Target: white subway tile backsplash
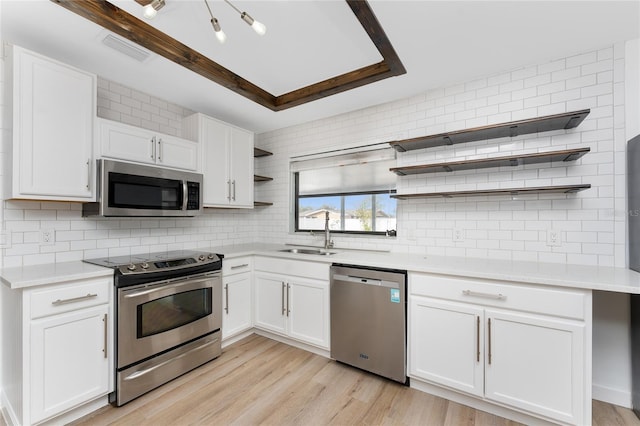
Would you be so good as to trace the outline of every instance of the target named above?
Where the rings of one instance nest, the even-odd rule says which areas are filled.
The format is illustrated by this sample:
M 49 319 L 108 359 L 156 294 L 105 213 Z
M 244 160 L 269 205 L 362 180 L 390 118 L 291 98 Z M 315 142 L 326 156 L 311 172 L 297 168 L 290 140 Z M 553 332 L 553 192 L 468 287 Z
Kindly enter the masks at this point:
M 191 219 L 102 219 L 81 217 L 80 204 L 5 200 L 4 218 L 5 229 L 12 234 L 12 247 L 4 250 L 3 266 L 13 266 L 163 250 L 228 245 L 255 241 L 320 243 L 318 237 L 289 234 L 289 155 L 297 153 L 318 152 L 347 145 L 355 146 L 487 125 L 588 108 L 592 111 L 578 128 L 536 135 L 528 135 L 420 150 L 398 155 L 398 165 L 404 165 L 477 158 L 589 146 L 592 151 L 578 161 L 559 165 L 545 164 L 399 177 L 398 192 L 427 192 L 458 189 L 502 188 L 570 183 L 591 183 L 592 189 L 575 194 L 506 195 L 443 199 L 422 199 L 398 202 L 398 236 L 394 239 L 334 236 L 338 247 L 390 249 L 399 252 L 582 264 L 625 265 L 624 190 L 624 49 L 610 47 L 440 88 L 402 100 L 255 136 L 257 146 L 272 151 L 275 155 L 255 160 L 256 172 L 274 177 L 274 181 L 256 187 L 256 198 L 273 200 L 274 206 L 250 211 L 206 211 L 202 217 Z M 98 115 L 104 118 L 133 123 L 145 128 L 181 137 L 181 118 L 193 112 L 128 87 L 98 78 Z M 56 229 L 56 243 L 47 247 L 38 242 L 41 229 Z M 547 230 L 560 230 L 563 239 L 560 247 L 546 246 Z M 465 241 L 452 242 L 453 227 L 464 229 Z

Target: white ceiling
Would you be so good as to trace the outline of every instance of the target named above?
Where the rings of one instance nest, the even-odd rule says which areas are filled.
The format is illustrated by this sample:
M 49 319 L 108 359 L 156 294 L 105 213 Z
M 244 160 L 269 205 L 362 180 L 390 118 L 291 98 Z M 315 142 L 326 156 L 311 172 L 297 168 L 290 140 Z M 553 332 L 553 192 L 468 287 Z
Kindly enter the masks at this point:
M 425 1 L 369 0 L 370 5 L 407 70 L 407 74 L 391 78 L 279 112 L 272 111 L 154 54 L 142 64 L 100 43 L 108 31 L 48 0 L 0 0 L 0 29 L 3 39 L 95 73 L 105 78 L 257 132 L 268 131 L 400 99 L 432 89 L 608 46 L 616 42 L 640 37 L 640 1 Z M 381 57 L 345 2 L 341 0 L 304 1 L 265 0 L 259 1 L 232 1 L 237 7 L 267 25 L 267 34 L 261 37 L 254 33 L 231 7 L 220 0 L 208 1 L 228 37 L 227 43 L 220 45 L 215 38 L 203 0 L 166 0 L 167 6 L 149 23 L 276 96 L 379 61 Z M 132 0 L 112 0 L 117 6 L 142 19 L 142 8 Z

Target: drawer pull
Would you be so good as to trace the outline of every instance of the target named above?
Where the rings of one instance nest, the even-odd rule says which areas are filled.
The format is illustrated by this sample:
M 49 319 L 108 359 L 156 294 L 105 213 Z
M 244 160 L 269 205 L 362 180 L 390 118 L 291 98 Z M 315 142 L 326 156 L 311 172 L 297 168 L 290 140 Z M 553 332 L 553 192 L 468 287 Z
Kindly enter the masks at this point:
M 462 294 L 466 296 L 485 298 L 493 299 L 502 300 L 506 299 L 506 296 L 502 294 L 497 294 L 478 292 L 473 291 L 469 290 L 464 290 L 463 289 Z
M 243 264 L 237 265 L 234 266 L 231 266 L 230 269 L 233 269 L 231 270 L 247 267 L 250 265 L 247 263 Z
M 78 302 L 94 298 L 98 296 L 98 294 L 89 294 L 91 293 L 87 294 L 88 295 L 73 298 L 65 299 L 58 299 L 52 302 L 51 304 L 55 306 L 72 303 Z

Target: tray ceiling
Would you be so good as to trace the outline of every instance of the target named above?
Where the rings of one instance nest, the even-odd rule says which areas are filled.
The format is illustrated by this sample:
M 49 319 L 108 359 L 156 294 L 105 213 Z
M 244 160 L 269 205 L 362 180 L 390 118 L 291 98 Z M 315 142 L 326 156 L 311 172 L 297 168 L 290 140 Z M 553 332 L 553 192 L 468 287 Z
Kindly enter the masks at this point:
M 48 0 L 1 0 L 0 5 L 0 29 L 3 39 L 95 73 L 107 79 L 257 132 L 281 128 L 420 94 L 429 90 L 457 84 L 486 76 L 611 46 L 615 43 L 639 37 L 640 10 L 638 1 L 434 1 L 372 0 L 368 3 L 408 73 L 382 80 L 280 111 L 273 111 L 156 54 L 141 63 L 101 43 L 109 31 Z M 208 0 L 228 37 L 226 44 L 220 45 L 215 38 L 203 0 L 166 0 L 167 4 L 152 21 L 145 21 L 269 93 L 276 96 L 382 61 L 382 56 L 344 0 L 305 1 L 264 0 L 260 1 L 231 1 L 268 26 L 264 37 L 255 34 L 228 5 L 219 0 Z M 142 7 L 133 0 L 112 0 L 115 5 L 142 20 Z M 400 132 L 386 137 L 407 138 L 408 134 Z

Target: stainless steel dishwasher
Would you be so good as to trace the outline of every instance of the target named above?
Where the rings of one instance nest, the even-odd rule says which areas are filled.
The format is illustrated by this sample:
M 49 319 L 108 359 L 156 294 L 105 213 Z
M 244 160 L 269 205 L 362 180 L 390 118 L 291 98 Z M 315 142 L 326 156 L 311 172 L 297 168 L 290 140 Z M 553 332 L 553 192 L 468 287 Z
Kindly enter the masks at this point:
M 406 371 L 406 271 L 377 269 L 351 265 L 333 264 L 330 270 L 330 299 L 331 357 L 336 360 L 408 385 Z

